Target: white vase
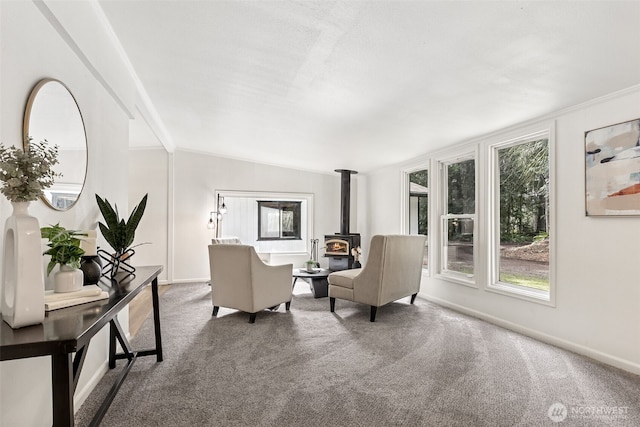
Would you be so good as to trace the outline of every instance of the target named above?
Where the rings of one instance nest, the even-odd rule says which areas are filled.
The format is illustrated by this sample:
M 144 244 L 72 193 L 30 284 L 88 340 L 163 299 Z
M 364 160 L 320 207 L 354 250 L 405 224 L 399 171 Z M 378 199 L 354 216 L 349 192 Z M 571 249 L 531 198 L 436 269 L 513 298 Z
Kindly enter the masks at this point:
M 40 227 L 37 219 L 29 215 L 28 210 L 30 202 L 12 202 L 13 212 L 5 223 L 2 280 L 2 290 L 1 303 L 3 320 L 13 328 L 17 328 L 42 323 L 45 314 L 44 305 L 44 278 L 42 264 L 42 251 Z
M 65 265 L 61 265 L 59 271 L 54 274 L 54 289 L 56 293 L 63 293 L 81 290 L 83 286 L 83 274 L 82 270 Z

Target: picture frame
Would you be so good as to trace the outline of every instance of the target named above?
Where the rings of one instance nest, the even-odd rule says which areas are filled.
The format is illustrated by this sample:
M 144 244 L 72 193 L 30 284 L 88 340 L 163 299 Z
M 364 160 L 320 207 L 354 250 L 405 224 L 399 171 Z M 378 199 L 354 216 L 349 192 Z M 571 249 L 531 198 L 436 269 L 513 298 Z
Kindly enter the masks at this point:
M 585 207 L 587 216 L 635 216 L 640 215 L 640 118 L 591 130 L 585 132 Z

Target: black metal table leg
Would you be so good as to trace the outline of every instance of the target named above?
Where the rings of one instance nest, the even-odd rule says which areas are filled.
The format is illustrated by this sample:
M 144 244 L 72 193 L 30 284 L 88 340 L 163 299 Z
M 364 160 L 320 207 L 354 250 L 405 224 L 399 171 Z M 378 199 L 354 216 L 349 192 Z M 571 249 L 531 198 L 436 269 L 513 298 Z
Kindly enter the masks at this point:
M 71 353 L 66 354 L 53 354 L 51 363 L 52 369 L 53 416 L 53 426 L 74 426 L 74 411 L 73 402 L 74 388 L 73 367 Z
M 156 351 L 157 361 L 160 362 L 163 360 L 162 345 L 159 310 L 158 282 L 157 277 L 152 281 L 152 299 L 153 305 L 154 323 L 155 337 Z
M 109 334 L 109 346 L 108 365 L 110 369 L 114 369 L 116 366 L 116 356 L 115 358 L 116 350 L 116 335 L 114 327 L 110 321 Z

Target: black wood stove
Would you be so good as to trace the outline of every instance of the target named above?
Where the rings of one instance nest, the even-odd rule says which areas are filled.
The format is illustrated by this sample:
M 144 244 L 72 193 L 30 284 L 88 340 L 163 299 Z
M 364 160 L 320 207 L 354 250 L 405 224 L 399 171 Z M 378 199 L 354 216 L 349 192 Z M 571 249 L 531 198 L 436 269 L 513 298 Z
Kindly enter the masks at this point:
M 353 256 L 352 249 L 360 247 L 361 241 L 359 233 L 350 233 L 350 197 L 351 175 L 358 173 L 352 170 L 338 169 L 335 171 L 341 174 L 341 207 L 340 232 L 332 235 L 325 235 L 325 257 L 329 257 L 329 269 L 334 271 L 354 268 L 355 257 Z

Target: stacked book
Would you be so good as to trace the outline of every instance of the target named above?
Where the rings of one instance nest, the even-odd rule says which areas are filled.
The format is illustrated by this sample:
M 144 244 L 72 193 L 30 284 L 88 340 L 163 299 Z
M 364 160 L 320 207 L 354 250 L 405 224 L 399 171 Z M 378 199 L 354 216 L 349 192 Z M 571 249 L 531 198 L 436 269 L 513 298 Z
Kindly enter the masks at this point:
M 110 298 L 109 294 L 96 285 L 90 285 L 86 286 L 83 286 L 83 289 L 71 292 L 57 293 L 53 291 L 45 291 L 45 311 L 50 311 L 63 308 L 91 302 Z

